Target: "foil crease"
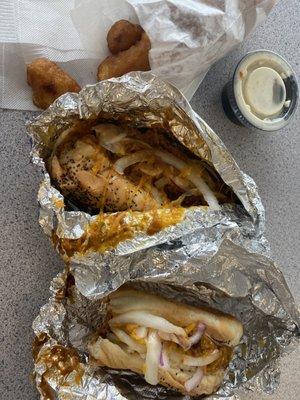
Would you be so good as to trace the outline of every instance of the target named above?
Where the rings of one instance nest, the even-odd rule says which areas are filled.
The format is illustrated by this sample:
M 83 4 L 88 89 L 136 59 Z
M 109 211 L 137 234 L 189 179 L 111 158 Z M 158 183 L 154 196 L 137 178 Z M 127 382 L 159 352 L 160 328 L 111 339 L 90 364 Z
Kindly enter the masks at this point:
M 121 119 L 136 127 L 166 126 L 179 141 L 196 155 L 204 159 L 217 170 L 223 180 L 239 198 L 241 205 L 223 205 L 220 211 L 211 211 L 204 207 L 196 207 L 186 210 L 183 221 L 173 226 L 168 227 L 153 235 L 137 232 L 132 239 L 121 242 L 112 250 L 103 253 L 92 251 L 82 254 L 75 253 L 68 261 L 76 277 L 77 284 L 84 295 L 95 297 L 103 296 L 103 278 L 110 290 L 114 290 L 128 279 L 139 275 L 139 269 L 146 264 L 150 265 L 154 275 L 164 275 L 168 268 L 179 263 L 182 270 L 187 270 L 187 262 L 195 254 L 202 255 L 203 259 L 208 259 L 214 255 L 225 237 L 230 237 L 232 241 L 261 254 L 268 254 L 268 244 L 263 236 L 265 220 L 264 210 L 254 181 L 241 171 L 220 139 L 198 114 L 194 112 L 185 97 L 174 87 L 149 73 L 134 72 L 121 77 L 86 86 L 79 94 L 67 94 L 62 96 L 45 111 L 26 125 L 33 142 L 32 161 L 43 169 L 43 177 L 38 194 L 40 209 L 39 222 L 45 233 L 51 238 L 54 232 L 59 241 L 65 239 L 78 239 L 83 235 L 87 227 L 96 217 L 80 211 L 67 211 L 64 198 L 58 190 L 51 185 L 51 181 L 46 169 L 45 162 L 58 136 L 78 120 L 93 120 L 100 116 L 107 116 L 112 119 Z M 57 244 L 58 251 L 64 255 Z
M 138 273 L 126 278 L 128 282 L 136 288 L 159 294 L 167 298 L 198 306 L 207 305 L 224 312 L 230 313 L 240 319 L 244 326 L 244 335 L 240 344 L 236 349 L 223 383 L 219 390 L 207 399 L 239 400 L 248 391 L 272 393 L 279 385 L 279 360 L 283 354 L 291 349 L 298 343 L 300 322 L 300 316 L 282 273 L 270 258 L 248 250 L 226 238 L 211 257 L 204 256 L 201 252 L 190 257 L 186 265 L 175 266 L 170 263 L 161 272 L 158 264 L 152 269 L 146 264 L 139 265 Z M 66 270 L 54 279 L 51 285 L 51 296 L 48 303 L 42 307 L 32 326 L 36 335 L 35 348 L 34 378 L 42 400 L 49 398 L 44 394 L 51 392 L 52 398 L 62 400 L 117 400 L 164 399 L 183 400 L 188 398 L 169 389 L 158 386 L 149 386 L 139 375 L 126 371 L 118 371 L 101 368 L 93 369 L 88 363 L 87 343 L 91 334 L 102 323 L 106 313 L 106 296 L 112 289 L 106 285 L 105 277 L 100 283 L 102 296 L 98 299 L 85 297 L 74 283 L 72 275 Z M 55 363 L 55 357 L 45 359 L 45 355 L 58 347 L 75 359 L 74 368 L 63 373 L 64 361 L 60 370 Z M 156 257 L 164 259 L 164 251 Z

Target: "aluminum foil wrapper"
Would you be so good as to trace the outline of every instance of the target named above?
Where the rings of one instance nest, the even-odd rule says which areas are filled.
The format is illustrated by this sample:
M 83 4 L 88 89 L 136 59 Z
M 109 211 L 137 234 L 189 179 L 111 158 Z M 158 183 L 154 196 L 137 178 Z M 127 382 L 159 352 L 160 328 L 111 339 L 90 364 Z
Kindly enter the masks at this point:
M 159 294 L 167 298 L 198 306 L 206 305 L 235 316 L 241 320 L 244 326 L 244 336 L 235 351 L 223 384 L 216 393 L 207 398 L 212 399 L 239 400 L 248 391 L 273 393 L 279 382 L 279 370 L 278 365 L 281 355 L 295 346 L 299 337 L 300 316 L 283 276 L 272 260 L 265 256 L 252 252 L 226 238 L 219 247 L 217 252 L 208 261 L 201 256 L 190 257 L 186 265 L 178 270 L 175 266 L 167 266 L 162 277 L 159 268 L 151 270 L 145 265 L 141 267 L 136 277 L 131 277 L 128 281 L 133 287 Z M 104 277 L 99 284 L 103 286 L 103 296 L 98 299 L 87 298 L 81 294 L 74 282 L 72 275 L 66 270 L 53 280 L 51 287 L 51 297 L 48 303 L 42 307 L 33 324 L 36 339 L 34 343 L 34 378 L 42 399 L 79 400 L 120 400 L 163 399 L 184 400 L 189 398 L 161 386 L 150 386 L 139 375 L 126 371 L 118 371 L 101 368 L 93 369 L 88 362 L 87 344 L 89 337 L 104 319 L 106 312 L 105 296 L 110 292 Z
M 252 179 L 241 171 L 222 142 L 201 117 L 194 112 L 185 98 L 177 89 L 148 72 L 142 73 L 129 73 L 121 77 L 86 86 L 79 94 L 67 94 L 62 96 L 48 109 L 28 124 L 28 130 L 33 142 L 32 161 L 43 169 L 43 177 L 38 194 L 40 209 L 39 221 L 45 233 L 50 237 L 56 236 L 55 244 L 61 255 L 65 256 L 59 245 L 65 239 L 77 239 L 83 237 L 86 229 L 97 218 L 81 211 L 67 211 L 63 197 L 59 191 L 51 185 L 50 177 L 45 167 L 45 160 L 50 153 L 54 143 L 58 136 L 77 121 L 94 119 L 103 115 L 112 119 L 121 119 L 136 127 L 166 127 L 180 143 L 215 168 L 223 180 L 237 196 L 241 204 L 223 205 L 220 211 L 212 211 L 205 207 L 195 207 L 186 209 L 182 222 L 164 229 L 152 235 L 137 232 L 134 237 L 119 243 L 113 250 L 104 252 L 94 251 L 73 254 L 68 260 L 75 275 L 77 285 L 83 294 L 90 297 L 98 297 L 103 295 L 103 288 L 113 290 L 130 278 L 138 276 L 140 271 L 146 264 L 154 276 L 164 275 L 167 268 L 177 266 L 178 270 L 184 272 L 187 268 L 187 261 L 195 255 L 207 260 L 215 254 L 225 236 L 247 248 L 262 254 L 268 253 L 268 245 L 263 235 L 265 218 L 264 211 L 256 186 Z

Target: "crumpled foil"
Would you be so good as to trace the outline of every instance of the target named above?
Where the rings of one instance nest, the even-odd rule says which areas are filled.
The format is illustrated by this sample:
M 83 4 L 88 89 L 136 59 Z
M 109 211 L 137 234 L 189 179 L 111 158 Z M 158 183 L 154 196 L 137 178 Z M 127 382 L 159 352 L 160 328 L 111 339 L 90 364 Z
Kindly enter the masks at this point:
M 220 139 L 192 108 L 182 94 L 171 85 L 162 81 L 150 73 L 133 72 L 116 79 L 112 79 L 87 86 L 78 94 L 67 94 L 62 96 L 42 114 L 28 124 L 28 130 L 33 142 L 32 161 L 43 169 L 43 177 L 38 194 L 40 209 L 39 221 L 45 233 L 50 237 L 56 236 L 56 248 L 66 258 L 58 243 L 64 239 L 77 239 L 83 236 L 87 227 L 96 217 L 80 211 L 67 211 L 63 197 L 59 191 L 51 185 L 50 177 L 45 167 L 45 160 L 50 153 L 56 139 L 64 130 L 72 126 L 77 119 L 87 120 L 96 118 L 103 115 L 113 119 L 121 118 L 136 127 L 164 126 L 168 128 L 176 139 L 215 168 L 223 180 L 235 193 L 242 204 L 223 205 L 220 211 L 213 211 L 205 207 L 197 207 L 186 209 L 183 221 L 151 235 L 144 233 L 136 233 L 134 237 L 118 244 L 113 250 L 102 253 L 95 251 L 74 254 L 67 259 L 76 278 L 76 283 L 83 295 L 91 297 L 101 297 L 107 289 L 114 290 L 128 280 L 139 276 L 146 264 L 149 270 L 149 275 L 164 276 L 169 268 L 175 267 L 184 274 L 188 269 L 188 261 L 196 255 L 208 260 L 215 255 L 225 236 L 253 251 L 263 254 L 268 254 L 268 245 L 263 235 L 265 218 L 264 211 L 256 186 L 252 179 L 241 171 Z
M 168 265 L 164 270 L 164 276 L 160 272 L 159 267 L 153 270 L 146 265 L 140 267 L 138 274 L 129 278 L 130 284 L 136 288 L 162 295 L 167 298 L 198 306 L 206 305 L 235 316 L 241 320 L 244 326 L 244 335 L 240 344 L 236 349 L 223 383 L 219 390 L 207 398 L 212 399 L 238 400 L 249 391 L 272 393 L 279 385 L 279 370 L 278 365 L 281 355 L 295 346 L 299 336 L 300 316 L 281 272 L 270 258 L 250 251 L 226 238 L 221 244 L 215 254 L 208 260 L 200 254 L 189 258 L 185 266 Z M 48 303 L 42 307 L 33 324 L 36 339 L 34 345 L 34 378 L 42 400 L 50 399 L 69 400 L 123 400 L 160 399 L 187 400 L 189 396 L 184 396 L 161 386 L 150 386 L 139 376 L 128 371 L 119 371 L 103 368 L 93 369 L 88 362 L 87 344 L 89 337 L 102 322 L 106 312 L 105 296 L 110 292 L 104 277 L 100 283 L 103 287 L 103 297 L 98 299 L 87 298 L 81 294 L 69 272 L 66 270 L 54 279 L 51 285 L 51 297 Z M 159 257 L 164 257 L 163 252 Z

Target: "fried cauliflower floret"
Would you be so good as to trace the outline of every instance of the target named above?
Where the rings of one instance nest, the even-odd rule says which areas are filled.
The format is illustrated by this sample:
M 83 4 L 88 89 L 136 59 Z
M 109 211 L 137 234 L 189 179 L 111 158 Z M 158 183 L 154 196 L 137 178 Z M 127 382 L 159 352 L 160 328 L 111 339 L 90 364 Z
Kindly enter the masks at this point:
M 33 101 L 36 106 L 45 110 L 50 105 L 61 95 L 67 92 L 79 92 L 81 88 L 76 81 L 58 66 L 57 64 L 46 58 L 39 58 L 27 65 L 27 83 L 32 87 L 33 97 Z

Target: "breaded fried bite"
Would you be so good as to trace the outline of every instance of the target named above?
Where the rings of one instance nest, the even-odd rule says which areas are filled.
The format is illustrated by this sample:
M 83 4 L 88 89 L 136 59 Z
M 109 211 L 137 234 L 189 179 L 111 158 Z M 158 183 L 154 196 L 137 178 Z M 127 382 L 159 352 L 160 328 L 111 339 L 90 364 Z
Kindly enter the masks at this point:
M 133 24 L 126 20 L 120 20 L 114 23 L 108 32 L 107 39 L 108 47 L 112 54 L 116 54 L 122 51 L 129 49 L 133 45 L 140 40 L 143 30 L 141 26 L 137 24 Z
M 33 97 L 33 101 L 36 106 L 45 110 L 55 100 L 64 93 L 71 92 L 79 92 L 81 88 L 75 80 L 63 70 L 54 62 L 46 58 L 37 58 L 31 63 L 27 65 L 27 83 L 32 87 Z
M 114 77 L 119 77 L 129 72 L 134 71 L 145 71 L 150 70 L 149 57 L 148 57 L 151 44 L 149 38 L 145 32 L 143 32 L 140 40 L 136 44 L 131 46 L 129 49 L 122 51 L 117 54 L 108 57 L 99 65 L 98 70 L 97 77 L 99 81 L 107 79 Z

